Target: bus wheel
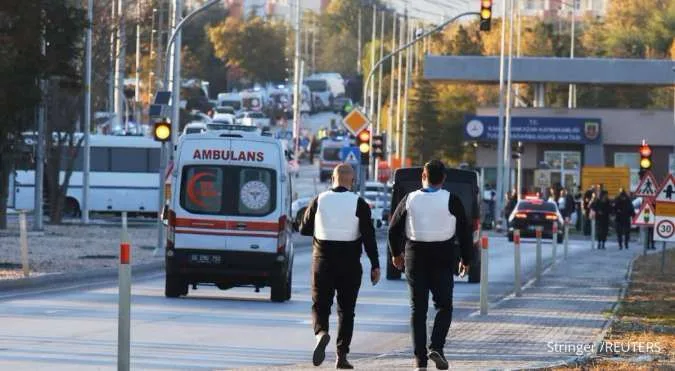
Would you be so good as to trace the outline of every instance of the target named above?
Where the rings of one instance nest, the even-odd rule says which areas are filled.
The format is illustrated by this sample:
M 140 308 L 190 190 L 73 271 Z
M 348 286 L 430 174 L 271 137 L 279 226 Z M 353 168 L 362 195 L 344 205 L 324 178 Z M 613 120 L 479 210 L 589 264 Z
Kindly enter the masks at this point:
M 64 206 L 64 210 L 63 212 L 64 216 L 69 217 L 77 217 L 81 215 L 81 212 L 79 204 L 77 200 L 69 197 L 65 199 Z
M 167 274 L 165 280 L 165 296 L 169 298 L 176 298 L 182 295 L 187 295 L 188 291 L 188 283 L 179 276 L 174 274 Z

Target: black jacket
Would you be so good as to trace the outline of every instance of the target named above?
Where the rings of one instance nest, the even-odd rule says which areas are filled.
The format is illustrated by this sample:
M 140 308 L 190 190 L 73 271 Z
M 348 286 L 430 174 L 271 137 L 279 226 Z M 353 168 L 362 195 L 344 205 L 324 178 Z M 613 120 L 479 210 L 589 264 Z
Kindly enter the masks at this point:
M 313 237 L 313 256 L 318 258 L 339 259 L 359 259 L 362 253 L 362 245 L 363 245 L 373 268 L 379 268 L 379 259 L 374 227 L 372 221 L 370 208 L 363 198 L 359 198 L 357 203 L 356 216 L 359 220 L 359 227 L 361 238 L 355 241 L 331 241 L 319 240 Z M 307 236 L 314 236 L 315 217 L 318 207 L 318 197 L 315 197 L 309 205 L 304 215 L 300 225 L 300 234 Z M 332 188 L 332 192 L 346 192 L 349 190 L 343 187 Z
M 446 241 L 432 242 L 421 242 L 408 240 L 406 234 L 406 222 L 407 214 L 406 205 L 408 194 L 399 203 L 392 217 L 389 229 L 389 247 L 392 256 L 398 256 L 407 248 L 436 248 L 443 251 L 447 251 L 448 254 L 454 254 L 454 245 L 457 241 L 460 247 L 460 254 L 462 259 L 465 264 L 470 264 L 473 258 L 474 251 L 472 235 L 471 222 L 467 219 L 464 206 L 458 196 L 451 193 L 449 200 L 448 209 L 452 215 L 456 217 L 456 235 L 451 239 Z

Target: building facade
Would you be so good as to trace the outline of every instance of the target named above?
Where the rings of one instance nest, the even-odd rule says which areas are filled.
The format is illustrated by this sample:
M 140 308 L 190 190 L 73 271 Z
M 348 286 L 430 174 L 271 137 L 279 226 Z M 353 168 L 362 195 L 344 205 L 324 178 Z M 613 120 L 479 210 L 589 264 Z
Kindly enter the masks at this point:
M 640 159 L 638 151 L 643 139 L 653 148 L 653 173 L 659 181 L 670 172 L 675 172 L 675 128 L 672 111 L 660 110 L 584 109 L 531 108 L 512 108 L 511 141 L 513 149 L 520 141 L 522 148 L 523 186 L 532 190 L 536 185 L 535 170 L 548 170 L 551 185 L 574 189 L 582 184 L 582 168 L 587 167 L 629 167 L 631 174 L 631 188 L 637 186 Z M 498 121 L 496 108 L 482 108 L 477 110 L 477 114 L 466 117 L 464 136 L 466 141 L 475 148 L 476 166 L 484 173 L 484 184 L 492 185 L 496 184 L 496 176 Z M 510 185 L 515 185 L 515 161 L 511 161 L 512 171 Z

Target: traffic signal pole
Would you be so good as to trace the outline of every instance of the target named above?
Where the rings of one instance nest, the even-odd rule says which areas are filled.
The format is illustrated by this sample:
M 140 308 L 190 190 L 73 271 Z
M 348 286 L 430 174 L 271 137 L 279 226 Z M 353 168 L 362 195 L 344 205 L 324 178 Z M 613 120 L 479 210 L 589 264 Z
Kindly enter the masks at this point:
M 398 48 L 379 60 L 371 69 L 367 77 L 364 81 L 363 88 L 363 97 L 366 97 L 369 92 L 369 85 L 374 76 L 375 72 L 380 66 L 391 58 L 398 55 L 412 46 L 430 36 L 443 30 L 448 25 L 461 18 L 468 16 L 478 16 L 481 14 L 477 12 L 464 12 L 442 23 L 438 26 L 424 33 L 418 37 L 413 37 L 413 39 L 402 46 Z M 365 104 L 368 101 L 364 99 L 364 108 L 363 112 L 367 115 L 368 110 L 366 109 Z M 372 117 L 369 117 L 370 124 L 369 125 L 372 130 Z

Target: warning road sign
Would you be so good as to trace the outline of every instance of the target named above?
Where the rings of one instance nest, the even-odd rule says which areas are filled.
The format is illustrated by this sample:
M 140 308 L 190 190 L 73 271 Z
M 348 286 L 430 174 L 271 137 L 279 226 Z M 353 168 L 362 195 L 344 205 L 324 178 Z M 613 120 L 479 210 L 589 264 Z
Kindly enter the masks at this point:
M 643 202 L 639 212 L 633 219 L 632 224 L 638 226 L 654 226 L 654 211 L 651 205 L 651 203 L 647 202 Z
M 658 202 L 666 202 L 675 203 L 675 177 L 671 174 L 669 174 L 658 191 L 655 200 Z
M 671 218 L 657 216 L 655 226 L 654 241 L 662 241 L 666 242 L 675 241 L 675 224 Z
M 655 178 L 651 172 L 647 172 L 645 176 L 642 179 L 637 187 L 635 192 L 635 196 L 640 197 L 653 197 L 657 194 L 658 186 Z

